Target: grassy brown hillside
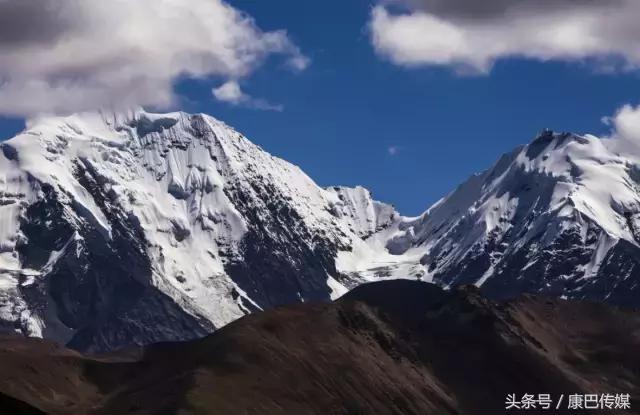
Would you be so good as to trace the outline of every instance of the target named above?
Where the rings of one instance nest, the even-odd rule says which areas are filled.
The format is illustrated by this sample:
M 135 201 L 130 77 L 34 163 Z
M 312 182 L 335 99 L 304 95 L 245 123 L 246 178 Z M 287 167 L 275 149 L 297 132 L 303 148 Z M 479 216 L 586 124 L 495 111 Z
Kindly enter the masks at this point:
M 497 304 L 484 299 L 474 288 L 447 292 L 426 283 L 406 281 L 388 281 L 361 286 L 334 303 L 298 305 L 250 315 L 203 339 L 185 343 L 166 344 L 99 357 L 87 357 L 44 341 L 15 338 L 0 338 L 0 404 L 6 413 L 99 414 L 450 414 L 502 414 L 507 393 L 549 393 L 554 396 L 573 393 L 631 393 L 633 411 L 620 413 L 640 413 L 640 313 L 598 304 L 566 301 L 526 296 L 509 303 Z M 540 413 L 582 413 L 577 411 Z

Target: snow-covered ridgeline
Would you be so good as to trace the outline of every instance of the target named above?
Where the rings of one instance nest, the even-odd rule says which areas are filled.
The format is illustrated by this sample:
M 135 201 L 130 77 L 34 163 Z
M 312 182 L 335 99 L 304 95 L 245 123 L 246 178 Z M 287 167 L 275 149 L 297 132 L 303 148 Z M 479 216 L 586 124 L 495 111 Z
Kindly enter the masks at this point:
M 204 331 L 221 326 L 255 309 L 271 306 L 292 298 L 299 300 L 335 297 L 345 291 L 331 262 L 337 251 L 348 248 L 354 241 L 389 224 L 396 215 L 392 208 L 373 201 L 364 189 L 325 190 L 319 187 L 297 167 L 269 154 L 220 121 L 208 116 L 181 113 L 153 114 L 138 110 L 126 114 L 90 113 L 64 118 L 47 118 L 33 122 L 25 132 L 3 144 L 0 159 L 1 197 L 0 248 L 1 319 L 31 335 L 43 336 L 47 327 L 66 327 L 58 340 L 67 341 L 84 329 L 83 325 L 60 316 L 61 293 L 51 296 L 49 280 L 69 270 L 70 254 L 57 256 L 65 265 L 38 260 L 33 250 L 23 248 L 36 245 L 36 239 L 53 239 L 40 250 L 58 252 L 64 243 L 49 234 L 64 234 L 67 227 L 74 230 L 75 249 L 92 255 L 97 250 L 110 261 L 118 261 L 118 250 L 127 240 L 139 249 L 140 261 L 149 265 L 130 277 L 143 287 L 151 287 L 197 321 Z M 277 278 L 283 263 L 301 275 L 279 287 L 261 284 Z M 38 202 L 50 203 L 51 214 L 62 216 L 51 222 L 36 209 L 26 212 Z M 112 301 L 101 297 L 99 282 L 93 281 L 89 301 Z M 98 268 L 97 258 L 77 259 L 81 269 Z M 167 339 L 188 337 L 200 333 L 179 333 L 180 328 L 168 328 Z M 74 269 L 71 278 L 75 283 L 92 277 Z M 38 296 L 22 289 L 26 283 L 37 288 Z M 35 275 L 35 280 L 25 281 L 21 274 Z M 34 234 L 34 229 L 50 231 L 45 235 Z M 95 317 L 87 310 L 87 323 Z M 65 298 L 81 294 L 64 292 Z M 30 301 L 39 303 L 36 311 Z M 101 347 L 112 347 L 108 340 Z
M 640 222 L 640 170 L 639 155 L 618 152 L 618 143 L 612 139 L 545 132 L 530 144 L 503 156 L 491 169 L 472 177 L 418 218 L 406 218 L 370 239 L 375 244 L 386 243 L 387 250 L 397 255 L 395 263 L 390 260 L 381 270 L 392 276 L 405 275 L 409 267 L 417 274 L 446 286 L 465 283 L 473 283 L 483 287 L 487 293 L 500 297 L 531 291 L 570 297 L 586 298 L 638 305 L 637 290 L 640 285 Z M 371 273 L 366 261 L 344 261 L 352 273 Z
M 226 125 L 210 116 L 181 113 L 153 114 L 136 109 L 127 113 L 84 113 L 65 118 L 45 118 L 31 122 L 25 132 L 1 145 L 0 162 L 0 330 L 51 338 L 84 350 L 106 350 L 132 344 L 198 337 L 253 311 L 291 302 L 327 300 L 364 281 L 386 278 L 420 278 L 448 286 L 472 282 L 496 298 L 531 292 L 638 305 L 640 279 L 640 156 L 609 139 L 545 132 L 530 144 L 503 155 L 491 169 L 472 177 L 417 218 L 402 217 L 390 206 L 373 200 L 366 188 L 319 187 L 296 166 L 269 154 Z

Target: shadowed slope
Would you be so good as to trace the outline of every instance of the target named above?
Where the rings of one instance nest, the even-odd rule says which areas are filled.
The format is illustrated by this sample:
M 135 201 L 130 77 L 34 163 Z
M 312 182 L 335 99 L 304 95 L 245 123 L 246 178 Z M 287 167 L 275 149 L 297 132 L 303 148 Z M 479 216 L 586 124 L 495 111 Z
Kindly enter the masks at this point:
M 250 315 L 199 341 L 154 345 L 140 352 L 91 359 L 39 341 L 13 339 L 0 341 L 0 364 L 11 369 L 0 377 L 0 391 L 51 413 L 69 413 L 69 401 L 75 402 L 72 413 L 136 413 L 359 414 L 482 414 L 503 413 L 506 394 L 631 393 L 634 405 L 640 394 L 640 362 L 635 353 L 640 343 L 640 314 L 603 305 L 526 297 L 500 305 L 484 299 L 475 288 L 446 292 L 424 282 L 390 281 L 361 286 L 332 304 L 304 304 Z

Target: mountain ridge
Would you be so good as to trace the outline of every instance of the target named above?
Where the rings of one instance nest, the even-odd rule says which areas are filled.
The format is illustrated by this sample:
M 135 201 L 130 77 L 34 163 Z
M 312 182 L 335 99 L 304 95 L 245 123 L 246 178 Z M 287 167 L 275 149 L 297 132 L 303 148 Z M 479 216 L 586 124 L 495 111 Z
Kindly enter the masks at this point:
M 201 336 L 249 312 L 276 305 L 305 300 L 327 300 L 344 292 L 331 259 L 367 229 L 367 214 L 393 216 L 393 210 L 367 200 L 369 193 L 356 189 L 360 208 L 372 208 L 354 222 L 355 200 L 343 197 L 351 192 L 322 190 L 297 167 L 270 155 L 221 122 L 204 114 L 151 114 L 140 110 L 125 114 L 92 113 L 36 122 L 24 133 L 2 144 L 3 191 L 0 262 L 5 283 L 0 316 L 28 335 L 45 336 L 80 348 L 112 349 L 130 343 L 141 344 Z
M 503 155 L 493 167 L 472 177 L 416 218 L 403 217 L 391 206 L 374 200 L 366 188 L 320 187 L 299 168 L 268 153 L 225 124 L 209 115 L 184 113 L 152 114 L 139 109 L 117 114 L 101 112 L 32 121 L 26 131 L 0 146 L 0 330 L 52 339 L 84 351 L 107 351 L 131 345 L 199 338 L 251 312 L 296 302 L 329 301 L 364 282 L 393 278 L 420 279 L 448 287 L 474 283 L 492 298 L 510 298 L 526 292 L 636 306 L 640 284 L 640 248 L 636 239 L 640 223 L 640 157 L 619 151 L 612 140 L 545 131 L 530 144 Z
M 640 252 L 635 230 L 640 211 L 640 187 L 637 180 L 638 159 L 637 155 L 618 153 L 615 140 L 546 131 L 530 144 L 503 155 L 493 167 L 472 177 L 417 218 L 400 221 L 393 228 L 383 231 L 387 249 L 396 254 L 418 269 L 424 279 L 446 286 L 476 284 L 493 297 L 509 298 L 522 292 L 535 292 L 558 296 L 597 300 L 632 306 L 638 304 L 637 290 L 640 285 Z M 405 270 L 395 271 L 392 264 L 386 272 L 400 276 Z
M 640 395 L 640 383 L 637 351 L 640 322 L 639 312 L 597 303 L 570 301 L 527 295 L 506 303 L 497 303 L 483 297 L 477 288 L 469 287 L 445 291 L 432 284 L 403 280 L 363 284 L 332 303 L 311 303 L 291 305 L 248 315 L 201 339 L 187 342 L 159 344 L 128 352 L 89 357 L 40 339 L 0 338 L 0 362 L 6 374 L 0 381 L 0 392 L 50 413 L 245 413 L 278 413 L 458 414 L 471 415 L 504 412 L 507 395 L 548 393 L 555 403 L 564 394 L 563 406 L 555 413 L 588 413 L 593 411 L 567 410 L 568 394 L 630 394 L 631 410 L 610 413 L 639 413 L 634 405 Z

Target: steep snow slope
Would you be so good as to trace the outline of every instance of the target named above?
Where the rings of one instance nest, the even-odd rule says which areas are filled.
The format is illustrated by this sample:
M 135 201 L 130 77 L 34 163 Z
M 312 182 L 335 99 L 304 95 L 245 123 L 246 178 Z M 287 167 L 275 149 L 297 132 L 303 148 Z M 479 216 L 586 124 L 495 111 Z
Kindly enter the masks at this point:
M 6 328 L 61 341 L 79 349 L 104 350 L 131 344 L 186 339 L 203 335 L 251 311 L 290 302 L 329 299 L 345 292 L 334 263 L 338 252 L 362 242 L 362 238 L 389 225 L 397 215 L 389 206 L 372 201 L 366 189 L 321 189 L 297 167 L 273 157 L 224 124 L 208 116 L 179 113 L 152 114 L 139 110 L 124 114 L 88 113 L 65 118 L 50 118 L 34 121 L 24 133 L 2 144 L 0 159 L 0 319 Z
M 375 233 L 388 227 L 400 217 L 392 206 L 373 200 L 370 191 L 360 186 L 354 188 L 340 187 L 331 187 L 326 190 L 333 194 L 332 210 L 331 213 L 346 223 L 350 230 L 365 239 Z
M 406 274 L 406 269 L 444 286 L 474 283 L 494 297 L 510 297 L 523 292 L 536 292 L 553 295 L 596 300 L 636 306 L 640 304 L 640 159 L 633 154 L 619 152 L 616 140 L 566 134 L 555 134 L 547 131 L 530 144 L 503 156 L 491 169 L 472 177 L 418 218 L 406 218 L 369 239 L 369 244 L 384 245 L 395 258 L 373 269 L 390 276 Z M 357 256 L 355 251 L 340 263 L 344 272 L 372 275 L 370 264 L 349 257 Z

